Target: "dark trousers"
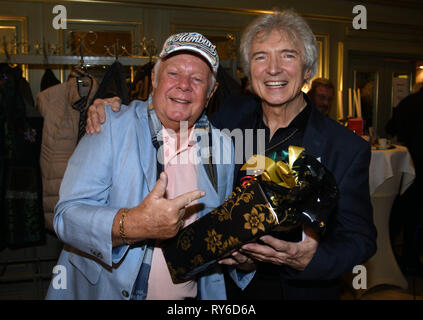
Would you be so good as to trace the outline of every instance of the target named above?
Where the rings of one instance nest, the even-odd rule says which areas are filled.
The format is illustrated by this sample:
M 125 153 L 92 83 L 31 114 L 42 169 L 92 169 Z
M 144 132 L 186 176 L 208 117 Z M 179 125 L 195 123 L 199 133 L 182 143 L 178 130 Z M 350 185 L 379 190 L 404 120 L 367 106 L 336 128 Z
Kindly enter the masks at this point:
M 240 289 L 235 285 L 233 280 L 225 273 L 225 278 L 228 300 L 281 300 L 283 299 L 281 282 L 278 267 L 266 264 L 259 264 L 254 277 L 247 287 L 243 290 Z

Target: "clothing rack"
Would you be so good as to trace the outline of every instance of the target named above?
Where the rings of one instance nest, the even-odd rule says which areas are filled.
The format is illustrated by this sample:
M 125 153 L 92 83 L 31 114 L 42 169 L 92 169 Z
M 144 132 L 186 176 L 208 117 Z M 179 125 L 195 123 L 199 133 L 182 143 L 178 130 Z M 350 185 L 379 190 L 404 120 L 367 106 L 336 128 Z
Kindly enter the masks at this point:
M 154 43 L 154 39 L 150 40 L 149 49 L 149 56 L 141 55 L 130 55 L 126 50 L 125 46 L 119 46 L 129 55 L 121 56 L 118 55 L 119 40 L 117 38 L 113 46 L 109 47 L 105 46 L 106 50 L 106 56 L 85 56 L 83 52 L 83 41 L 79 41 L 79 55 L 48 55 L 49 46 L 43 39 L 43 46 L 38 45 L 35 46 L 38 53 L 41 48 L 43 54 L 15 53 L 13 54 L 8 51 L 9 46 L 14 44 L 5 42 L 7 38 L 3 37 L 2 42 L 4 53 L 0 55 L 0 63 L 35 65 L 78 65 L 82 66 L 105 65 L 110 65 L 117 61 L 118 61 L 125 66 L 134 66 L 143 65 L 149 62 L 156 61 L 157 57 L 152 55 L 157 51 Z M 142 42 L 145 51 L 147 48 L 147 41 L 145 37 Z M 140 54 L 145 54 L 143 50 Z M 114 51 L 110 49 L 114 47 Z
M 50 56 L 49 55 L 47 61 L 43 55 L 15 54 L 0 54 L 0 62 L 15 64 L 42 65 L 76 65 L 80 64 L 81 60 L 81 56 L 69 56 L 61 55 L 63 56 L 56 55 Z M 122 65 L 127 66 L 131 66 L 144 65 L 152 60 L 156 60 L 156 57 L 139 57 L 135 56 L 131 57 L 122 57 L 92 56 L 83 56 L 83 62 L 85 66 L 100 65 L 112 65 L 115 61 L 119 61 Z

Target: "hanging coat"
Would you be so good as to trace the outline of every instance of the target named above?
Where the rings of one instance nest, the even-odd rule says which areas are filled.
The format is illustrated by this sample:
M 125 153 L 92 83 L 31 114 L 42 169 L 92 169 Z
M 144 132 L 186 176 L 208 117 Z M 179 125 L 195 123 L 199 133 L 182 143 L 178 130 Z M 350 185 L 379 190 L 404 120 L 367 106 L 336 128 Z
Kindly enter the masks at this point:
M 242 95 L 242 89 L 239 83 L 227 73 L 221 65 L 220 65 L 216 76 L 216 80 L 218 84 L 218 87 L 215 93 L 209 102 L 207 109 L 207 115 L 211 116 L 210 115 L 219 110 L 220 105 L 222 105 L 226 98 L 230 96 L 238 96 Z
M 41 80 L 40 89 L 40 91 L 42 91 L 46 89 L 55 85 L 60 84 L 60 82 L 56 77 L 52 71 L 51 69 L 47 68 Z
M 126 81 L 126 73 L 122 64 L 116 61 L 108 68 L 94 97 L 93 100 L 99 98 L 103 99 L 118 96 L 121 100 L 122 104 L 129 105 L 129 90 L 128 85 Z
M 87 108 L 98 87 L 96 80 L 92 77 L 92 87 L 88 97 L 81 97 L 78 91 L 77 74 L 73 71 L 67 82 L 49 88 L 39 93 L 37 97 L 37 106 L 44 119 L 40 161 L 43 190 L 43 203 L 44 215 L 47 229 L 53 230 L 53 226 L 54 208 L 58 200 L 58 195 L 62 179 L 67 166 L 68 160 L 72 154 L 77 144 L 81 125 L 85 119 L 81 119 L 81 113 L 84 117 Z
M 150 62 L 142 66 L 137 69 L 135 78 L 130 88 L 130 101 L 136 100 L 140 100 L 145 101 L 147 100 L 152 90 L 151 75 L 154 65 L 154 63 Z
M 19 248 L 43 243 L 45 239 L 44 223 L 41 200 L 41 182 L 39 166 L 39 160 L 42 125 L 42 117 L 28 117 L 27 110 L 34 109 L 32 94 L 28 83 L 22 76 L 22 70 L 18 67 L 12 68 L 5 64 L 0 64 L 0 250 L 6 247 Z

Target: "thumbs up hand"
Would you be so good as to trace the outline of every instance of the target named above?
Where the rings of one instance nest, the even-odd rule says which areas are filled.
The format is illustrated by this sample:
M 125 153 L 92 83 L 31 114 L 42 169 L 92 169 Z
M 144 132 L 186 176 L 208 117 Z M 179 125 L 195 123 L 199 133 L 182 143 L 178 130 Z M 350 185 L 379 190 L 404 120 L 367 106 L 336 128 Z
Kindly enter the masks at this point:
M 166 173 L 162 172 L 158 181 L 153 189 L 138 206 L 129 210 L 126 216 L 124 226 L 125 234 L 128 239 L 134 241 L 139 241 L 147 239 L 166 239 L 175 236 L 184 224 L 183 216 L 185 212 L 184 208 L 192 202 L 204 196 L 206 192 L 199 190 L 188 192 L 170 200 L 165 198 L 165 194 L 168 181 Z

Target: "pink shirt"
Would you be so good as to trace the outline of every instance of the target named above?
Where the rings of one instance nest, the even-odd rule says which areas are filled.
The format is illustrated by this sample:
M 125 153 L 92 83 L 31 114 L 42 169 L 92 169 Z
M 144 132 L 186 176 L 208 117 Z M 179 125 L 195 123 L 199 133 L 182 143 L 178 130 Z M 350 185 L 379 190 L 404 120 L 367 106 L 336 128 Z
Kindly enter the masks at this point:
M 180 147 L 178 151 L 176 138 L 171 136 L 167 130 L 163 128 L 164 169 L 168 176 L 168 183 L 166 191 L 166 198 L 172 199 L 184 193 L 197 190 L 197 167 L 190 159 L 196 159 L 196 151 L 194 139 L 194 130 L 191 130 L 189 136 L 181 134 Z M 149 274 L 148 285 L 147 300 L 180 300 L 190 297 L 195 298 L 197 294 L 197 281 L 191 280 L 176 284 L 173 283 L 161 248 L 156 246 L 153 251 L 150 275 Z M 195 207 L 195 201 L 190 206 L 186 208 L 185 218 L 185 226 L 191 223 L 197 219 Z

